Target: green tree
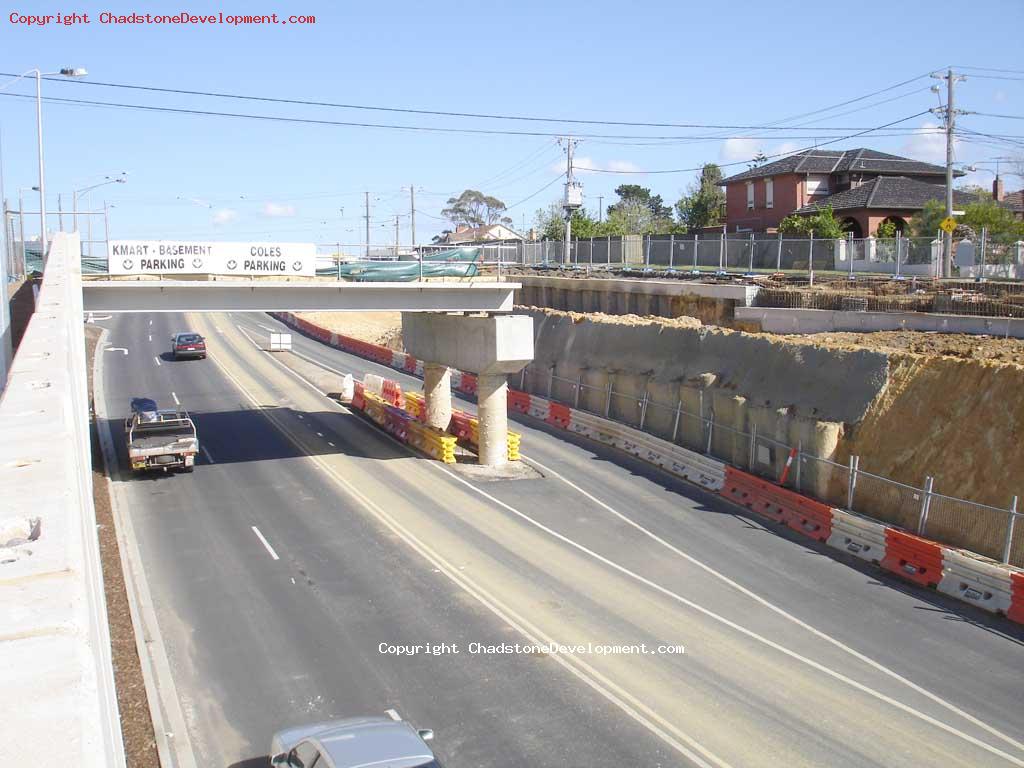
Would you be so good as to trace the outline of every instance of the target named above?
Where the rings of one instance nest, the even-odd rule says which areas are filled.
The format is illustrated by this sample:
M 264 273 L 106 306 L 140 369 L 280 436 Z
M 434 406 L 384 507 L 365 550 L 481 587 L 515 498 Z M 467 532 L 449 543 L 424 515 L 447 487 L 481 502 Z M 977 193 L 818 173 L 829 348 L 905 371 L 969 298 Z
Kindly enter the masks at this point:
M 784 218 L 779 225 L 779 231 L 783 234 L 809 236 L 812 232 L 816 239 L 841 239 L 846 235 L 839 220 L 834 215 L 830 204 L 809 215 L 800 215 L 792 214 Z
M 535 215 L 535 225 L 541 239 L 560 241 L 564 239 L 565 221 L 562 206 L 557 202 L 553 202 L 545 209 L 539 209 Z M 586 239 L 606 234 L 602 230 L 602 226 L 597 222 L 583 209 L 578 209 L 572 215 L 572 238 Z
M 507 208 L 506 204 L 495 197 L 485 195 L 479 191 L 466 189 L 457 197 L 452 197 L 447 200 L 447 207 L 442 210 L 442 216 L 456 225 L 475 227 L 499 223 L 510 225 L 513 221 L 508 217 L 503 215 Z
M 723 211 L 725 204 L 725 193 L 721 187 L 722 173 L 718 165 L 711 163 L 703 165 L 699 179 L 689 187 L 686 194 L 675 204 L 679 220 L 686 230 L 695 230 L 721 224 Z
M 1024 237 L 1024 222 L 1016 220 L 1012 212 L 989 199 L 966 205 L 960 223 L 969 227 L 979 234 L 983 228 L 987 230 L 987 237 L 994 242 L 1012 242 Z
M 923 209 L 917 214 L 911 218 L 910 227 L 913 235 L 919 237 L 934 237 L 940 228 L 939 224 L 945 217 L 945 203 L 939 199 L 934 199 L 926 202 Z
M 608 207 L 609 217 L 617 207 L 629 201 L 636 201 L 648 208 L 651 214 L 652 219 L 663 219 L 672 217 L 672 207 L 665 205 L 661 195 L 653 195 L 650 189 L 636 184 L 623 184 L 614 190 L 620 201 Z
M 888 239 L 897 237 L 898 228 L 895 222 L 889 219 L 885 219 L 877 226 L 875 237 L 880 238 Z

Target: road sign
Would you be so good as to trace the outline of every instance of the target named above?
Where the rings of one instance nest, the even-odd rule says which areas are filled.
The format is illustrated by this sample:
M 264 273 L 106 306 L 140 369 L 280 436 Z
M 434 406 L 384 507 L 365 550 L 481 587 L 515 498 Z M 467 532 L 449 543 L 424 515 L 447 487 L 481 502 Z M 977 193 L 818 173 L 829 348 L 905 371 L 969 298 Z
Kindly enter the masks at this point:
M 292 335 L 289 333 L 272 333 L 270 335 L 270 351 L 291 351 L 292 347 Z
M 312 243 L 263 243 L 168 241 L 110 241 L 108 248 L 108 274 L 200 274 L 313 276 L 315 272 L 316 248 Z
M 949 234 L 953 233 L 957 226 L 957 222 L 954 218 L 950 216 L 945 218 L 939 225 L 942 230 Z

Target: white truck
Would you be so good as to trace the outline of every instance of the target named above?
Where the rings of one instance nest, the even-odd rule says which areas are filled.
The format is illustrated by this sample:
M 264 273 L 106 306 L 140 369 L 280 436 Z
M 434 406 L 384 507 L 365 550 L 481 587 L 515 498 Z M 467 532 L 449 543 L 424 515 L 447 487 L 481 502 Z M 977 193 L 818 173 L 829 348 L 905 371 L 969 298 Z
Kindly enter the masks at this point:
M 160 469 L 166 472 L 179 467 L 185 472 L 192 472 L 199 449 L 199 443 L 195 426 L 187 411 L 179 407 L 175 409 L 159 409 L 155 401 L 148 398 L 134 398 L 131 402 L 132 415 L 125 420 L 126 443 L 130 466 L 133 471 L 140 471 Z

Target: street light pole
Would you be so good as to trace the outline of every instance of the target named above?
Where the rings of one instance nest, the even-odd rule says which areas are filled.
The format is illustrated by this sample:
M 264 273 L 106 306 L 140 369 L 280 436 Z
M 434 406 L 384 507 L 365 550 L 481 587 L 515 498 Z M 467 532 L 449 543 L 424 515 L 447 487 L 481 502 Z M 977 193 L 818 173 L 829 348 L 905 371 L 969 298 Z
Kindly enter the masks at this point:
M 41 81 L 44 76 L 61 75 L 68 77 L 83 77 L 87 75 L 87 71 L 83 68 L 63 68 L 59 72 L 43 73 L 38 67 L 25 72 L 7 83 L 4 87 L 11 83 L 29 75 L 34 75 L 36 82 L 37 141 L 38 167 L 39 179 L 38 186 L 40 198 L 40 242 L 42 250 L 42 257 L 45 265 L 47 248 L 45 198 L 45 174 L 43 144 L 42 113 L 41 100 Z

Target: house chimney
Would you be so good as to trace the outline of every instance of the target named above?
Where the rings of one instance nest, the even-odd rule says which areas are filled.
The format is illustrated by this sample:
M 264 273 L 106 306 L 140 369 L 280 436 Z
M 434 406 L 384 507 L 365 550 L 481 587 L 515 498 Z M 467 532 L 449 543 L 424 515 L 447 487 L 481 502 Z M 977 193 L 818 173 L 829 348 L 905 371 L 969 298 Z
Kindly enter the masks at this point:
M 997 175 L 993 182 L 992 193 L 994 201 L 999 202 L 1003 202 L 1005 197 L 1004 189 L 1004 185 L 1001 177 Z

